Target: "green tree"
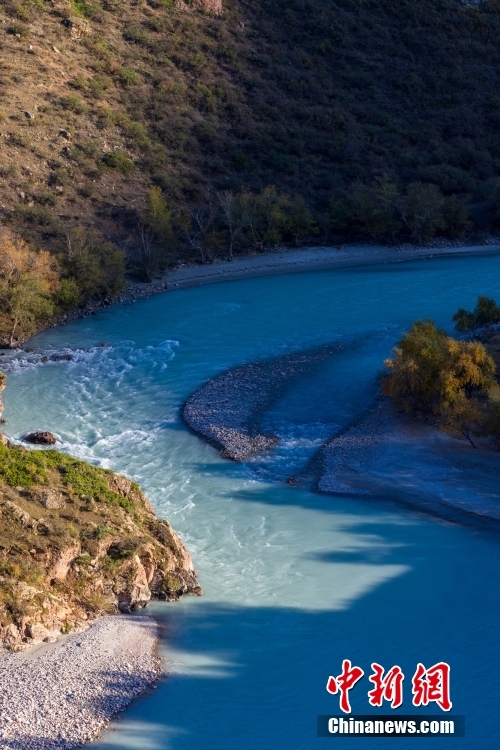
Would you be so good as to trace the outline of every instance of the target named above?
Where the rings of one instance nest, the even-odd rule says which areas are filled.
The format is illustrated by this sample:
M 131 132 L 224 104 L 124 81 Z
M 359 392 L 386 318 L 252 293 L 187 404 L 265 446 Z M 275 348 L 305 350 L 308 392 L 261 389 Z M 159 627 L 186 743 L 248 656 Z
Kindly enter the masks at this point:
M 100 233 L 95 231 L 87 231 L 80 226 L 68 235 L 60 256 L 61 264 L 65 272 L 66 277 L 75 280 L 78 292 L 78 301 L 81 303 L 91 299 L 101 299 L 107 296 L 119 293 L 125 286 L 125 254 L 110 241 L 105 241 Z
M 306 203 L 304 197 L 300 194 L 293 194 L 287 201 L 284 207 L 286 225 L 286 231 L 292 235 L 295 245 L 298 246 L 303 238 L 318 233 L 318 228 L 311 212 Z
M 355 181 L 348 192 L 349 225 L 356 234 L 371 238 L 394 237 L 402 225 L 396 215 L 396 206 L 399 192 L 396 184 L 385 177 L 376 180 L 370 185 L 366 185 L 359 181 Z
M 247 190 L 243 190 L 240 195 L 241 204 L 244 217 L 244 223 L 256 248 L 263 250 L 265 246 L 280 242 L 287 225 L 286 207 L 289 199 L 286 194 L 277 192 L 276 186 L 269 185 L 256 195 Z
M 138 275 L 146 282 L 151 282 L 158 271 L 164 271 L 174 251 L 175 245 L 175 240 L 173 227 L 172 210 L 168 204 L 160 186 L 150 186 L 146 196 L 146 212 L 138 225 L 138 240 L 133 257 L 133 264 Z
M 207 190 L 205 203 L 201 204 L 194 208 L 182 211 L 179 217 L 179 225 L 185 235 L 189 247 L 193 250 L 199 253 L 202 263 L 206 263 L 213 250 L 214 243 L 215 221 L 216 207 L 213 199 L 212 190 Z
M 229 257 L 232 261 L 235 245 L 245 226 L 245 215 L 240 194 L 235 194 L 230 190 L 226 190 L 216 194 L 219 206 L 222 222 L 226 230 L 228 238 L 228 243 Z
M 454 435 L 460 435 L 466 438 L 475 449 L 477 447 L 473 441 L 472 435 L 478 432 L 482 417 L 481 409 L 477 399 L 469 399 L 463 394 L 459 394 L 453 403 L 449 404 L 444 411 L 444 418 L 441 426 L 444 431 Z
M 166 249 L 170 249 L 173 239 L 172 211 L 167 202 L 160 187 L 158 186 L 153 186 L 148 189 L 146 200 L 147 210 L 145 218 L 145 223 L 155 234 L 158 240 Z
M 443 222 L 443 230 L 446 235 L 455 238 L 461 238 L 471 229 L 472 225 L 469 210 L 464 201 L 454 195 L 447 197 L 444 201 L 442 210 Z
M 498 306 L 494 299 L 484 296 L 479 296 L 474 310 L 471 312 L 461 308 L 454 314 L 452 319 L 455 323 L 455 329 L 460 332 L 498 323 L 500 322 L 500 306 Z

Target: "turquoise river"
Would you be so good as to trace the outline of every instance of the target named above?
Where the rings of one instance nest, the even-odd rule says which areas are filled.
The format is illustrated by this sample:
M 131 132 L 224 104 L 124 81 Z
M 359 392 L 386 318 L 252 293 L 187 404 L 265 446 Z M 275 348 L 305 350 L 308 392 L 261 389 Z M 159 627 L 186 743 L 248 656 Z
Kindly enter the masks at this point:
M 373 660 L 388 668 L 398 663 L 406 674 L 403 713 L 426 712 L 411 705 L 411 678 L 417 664 L 450 663 L 453 713 L 466 715 L 466 737 L 422 738 L 427 748 L 500 748 L 498 709 L 500 701 L 500 534 L 494 529 L 455 524 L 412 511 L 399 502 L 319 495 L 283 482 L 289 475 L 299 473 L 326 438 L 361 415 L 374 400 L 376 376 L 402 332 L 417 317 L 431 317 L 451 332 L 451 316 L 459 306 L 472 307 L 478 294 L 500 297 L 500 256 L 437 259 L 343 270 L 315 271 L 234 281 L 175 291 L 132 304 L 115 306 L 92 316 L 42 333 L 28 344 L 38 352 L 71 352 L 74 360 L 42 363 L 21 351 L 10 358 L 6 408 L 6 433 L 17 438 L 29 429 L 51 429 L 70 453 L 125 473 L 142 484 L 159 514 L 168 518 L 191 551 L 206 597 L 187 599 L 176 604 L 155 603 L 148 609 L 164 623 L 162 648 L 167 676 L 155 690 L 132 705 L 93 747 L 103 750 L 313 750 L 333 745 L 339 739 L 316 737 L 316 715 L 339 712 L 338 699 L 324 689 L 329 675 L 339 675 L 343 658 L 365 669 L 365 677 L 350 693 L 354 713 L 390 713 L 390 709 L 369 709 L 367 696 L 370 665 Z M 333 341 L 343 348 L 309 377 L 300 378 L 270 409 L 265 422 L 282 440 L 270 454 L 240 465 L 225 460 L 185 428 L 178 415 L 182 402 L 205 381 L 226 368 Z M 356 748 L 393 748 L 392 739 L 354 738 Z M 417 738 L 399 738 L 398 748 L 413 747 Z M 431 704 L 426 713 L 440 713 Z

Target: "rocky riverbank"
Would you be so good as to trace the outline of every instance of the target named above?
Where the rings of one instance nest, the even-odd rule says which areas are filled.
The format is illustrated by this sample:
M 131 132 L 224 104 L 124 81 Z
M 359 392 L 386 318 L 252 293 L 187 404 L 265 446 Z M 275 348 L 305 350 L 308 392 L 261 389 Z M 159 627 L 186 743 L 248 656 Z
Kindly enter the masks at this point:
M 382 396 L 367 415 L 325 443 L 304 471 L 304 477 L 314 477 L 314 488 L 321 493 L 391 499 L 422 511 L 460 522 L 500 520 L 500 454 L 488 439 L 478 439 L 478 449 L 473 449 L 466 440 L 451 437 L 440 430 L 438 425 L 418 417 L 399 414 L 390 402 Z M 194 432 L 220 450 L 222 457 L 243 462 L 253 455 L 266 452 L 277 444 L 277 436 L 264 433 L 260 428 L 266 411 L 291 383 L 295 377 L 311 373 L 316 363 L 338 351 L 339 346 L 332 345 L 272 360 L 236 367 L 208 381 L 187 400 L 183 409 L 183 419 Z M 290 477 L 289 483 L 299 483 L 299 477 Z
M 153 618 L 116 616 L 99 618 L 86 632 L 70 635 L 46 651 L 4 654 L 0 660 L 0 747 L 6 750 L 70 750 L 97 737 L 116 713 L 123 710 L 137 696 L 160 677 L 161 671 L 157 649 L 158 627 Z
M 500 244 L 497 237 L 488 237 L 482 245 L 463 245 L 457 241 L 435 240 L 423 247 L 407 244 L 390 247 L 381 245 L 351 244 L 336 246 L 320 246 L 292 249 L 280 247 L 265 253 L 252 252 L 229 261 L 221 259 L 209 264 L 184 263 L 169 271 L 161 278 L 149 283 L 129 280 L 125 289 L 118 295 L 100 300 L 94 300 L 85 305 L 52 318 L 28 336 L 18 340 L 15 346 L 21 346 L 34 335 L 47 328 L 64 324 L 72 320 L 95 314 L 103 309 L 119 303 L 131 303 L 166 291 L 204 284 L 257 276 L 296 272 L 383 264 L 448 256 L 496 254 L 500 253 Z M 0 345 L 9 348 L 5 340 Z
M 464 438 L 453 438 L 442 432 L 437 425 L 408 415 L 400 414 L 388 400 L 382 399 L 362 420 L 327 442 L 320 451 L 316 459 L 318 470 L 317 491 L 328 494 L 352 494 L 389 499 L 441 517 L 462 522 L 479 520 L 500 522 L 500 455 L 487 440 L 479 441 L 479 447 L 474 450 Z

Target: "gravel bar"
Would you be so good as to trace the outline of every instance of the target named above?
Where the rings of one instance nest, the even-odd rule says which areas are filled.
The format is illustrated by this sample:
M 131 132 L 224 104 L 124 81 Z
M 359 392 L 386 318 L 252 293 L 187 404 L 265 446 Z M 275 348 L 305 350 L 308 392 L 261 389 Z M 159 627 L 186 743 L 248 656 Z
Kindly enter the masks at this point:
M 97 737 L 116 713 L 124 709 L 153 682 L 160 677 L 160 661 L 157 653 L 158 625 L 151 617 L 107 616 L 98 619 L 86 632 L 73 634 L 43 653 L 32 652 L 8 653 L 0 657 L 0 749 L 5 750 L 45 750 L 75 748 Z
M 188 398 L 182 409 L 183 420 L 190 429 L 219 450 L 222 456 L 237 461 L 244 461 L 251 456 L 266 452 L 278 442 L 278 437 L 260 432 L 259 417 L 283 392 L 287 385 L 296 377 L 312 369 L 316 363 L 338 352 L 343 347 L 329 344 L 309 351 L 294 353 L 272 360 L 238 366 L 229 370 L 210 380 Z

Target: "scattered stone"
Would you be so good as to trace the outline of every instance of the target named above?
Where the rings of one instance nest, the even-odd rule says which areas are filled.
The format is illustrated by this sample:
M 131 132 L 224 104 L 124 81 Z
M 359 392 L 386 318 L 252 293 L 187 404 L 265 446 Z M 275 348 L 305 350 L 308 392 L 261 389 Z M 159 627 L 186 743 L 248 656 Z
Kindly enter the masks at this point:
M 34 444 L 43 445 L 53 445 L 56 443 L 56 439 L 54 435 L 47 431 L 34 431 L 36 432 L 29 433 L 24 436 L 23 440 L 30 443 Z
M 35 115 L 31 112 L 26 110 L 25 112 L 24 110 L 24 114 L 27 119 L 31 120 L 35 119 Z
M 24 632 L 25 643 L 13 643 L 9 653 L 5 653 L 0 660 L 0 747 L 12 750 L 68 750 L 90 742 L 100 734 L 114 715 L 123 710 L 161 676 L 161 665 L 156 650 L 158 626 L 151 617 L 127 618 L 122 616 L 108 617 L 100 619 L 83 633 L 69 635 L 54 647 L 40 654 L 25 652 L 32 642 L 54 643 L 58 635 L 39 625 L 31 625 Z M 10 632 L 12 638 L 19 638 L 19 630 L 11 624 L 4 630 Z
M 40 492 L 39 499 L 40 503 L 47 509 L 59 509 L 65 507 L 66 503 L 66 500 L 64 496 L 61 492 L 54 490 L 43 490 Z
M 71 140 L 71 133 L 65 129 L 60 129 L 59 131 L 59 135 L 60 135 L 68 140 Z
M 52 49 L 56 54 L 60 54 L 60 50 L 55 46 L 53 44 Z
M 72 18 L 70 21 L 70 31 L 72 40 L 77 41 L 87 37 L 91 32 L 91 28 L 90 24 L 87 20 L 78 18 Z

